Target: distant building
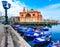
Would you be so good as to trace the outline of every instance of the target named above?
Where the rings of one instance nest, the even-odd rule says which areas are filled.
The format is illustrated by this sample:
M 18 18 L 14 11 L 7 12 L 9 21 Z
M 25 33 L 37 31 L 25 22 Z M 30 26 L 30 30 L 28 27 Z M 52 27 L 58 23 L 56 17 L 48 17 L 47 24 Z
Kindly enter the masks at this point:
M 17 15 L 16 17 L 12 17 L 9 19 L 11 24 L 18 23 L 19 21 L 19 17 Z
M 0 23 L 5 23 L 5 16 L 0 16 Z
M 0 12 L 0 16 L 2 16 L 2 12 Z
M 41 22 L 42 21 L 42 17 L 41 12 L 36 11 L 32 9 L 29 11 L 28 10 L 26 11 L 24 7 L 23 12 L 20 12 L 19 14 L 20 18 L 20 22 Z
M 44 19 L 44 22 L 49 22 L 56 23 L 60 23 L 58 22 L 60 21 L 56 20 Z

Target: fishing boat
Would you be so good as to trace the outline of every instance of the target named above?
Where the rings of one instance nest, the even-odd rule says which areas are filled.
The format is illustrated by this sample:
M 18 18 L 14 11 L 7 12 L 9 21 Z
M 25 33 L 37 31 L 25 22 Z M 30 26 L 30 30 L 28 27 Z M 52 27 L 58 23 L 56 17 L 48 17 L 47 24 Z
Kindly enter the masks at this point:
M 23 33 L 23 27 L 19 26 L 21 27 L 18 27 L 18 31 L 17 29 L 18 33 Z
M 13 25 L 13 27 L 16 31 L 17 30 L 18 33 L 23 34 L 24 34 L 23 30 L 23 26 L 21 25 Z
M 18 28 L 22 26 L 20 25 L 13 25 L 13 28 L 16 30 L 20 29 Z
M 49 31 L 49 28 L 47 27 L 42 27 L 44 26 L 40 27 L 40 31 Z
M 33 39 L 39 36 L 44 35 L 48 35 L 46 36 L 50 35 L 46 32 L 48 31 L 40 31 L 40 28 L 37 29 L 36 27 L 32 26 L 28 26 L 24 31 L 24 36 L 27 38 L 33 38 Z
M 44 28 L 43 31 L 49 31 L 49 29 L 48 28 Z
M 30 38 L 37 38 L 35 37 L 39 36 L 40 33 L 38 32 L 30 32 L 26 34 L 24 34 L 25 37 Z
M 36 30 L 33 28 L 29 28 L 24 31 L 24 36 L 27 38 L 34 38 L 38 36 L 39 36 L 40 32 Z
M 39 45 L 49 43 L 51 41 L 50 37 L 48 37 L 44 35 L 43 36 L 39 36 L 33 40 L 34 45 Z
M 48 46 L 49 47 L 60 47 L 60 40 L 56 41 L 52 41 Z
M 32 28 L 36 29 L 36 26 L 27 26 L 27 28 Z
M 18 25 L 13 25 L 11 26 L 15 29 L 16 27 L 16 29 L 20 26 Z

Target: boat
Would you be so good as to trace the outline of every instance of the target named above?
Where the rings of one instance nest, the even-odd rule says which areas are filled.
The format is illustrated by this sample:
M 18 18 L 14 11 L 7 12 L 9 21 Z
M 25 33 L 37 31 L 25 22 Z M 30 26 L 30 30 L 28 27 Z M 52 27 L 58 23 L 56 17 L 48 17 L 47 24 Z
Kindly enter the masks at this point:
M 50 35 L 46 32 L 48 31 L 42 31 L 32 28 L 28 28 L 24 30 L 24 36 L 27 38 L 35 38 L 39 36 L 46 35 L 46 36 Z
M 17 32 L 21 34 L 21 36 L 24 35 L 23 28 L 24 27 L 18 27 L 18 28 Z
M 49 29 L 48 28 L 44 28 L 43 31 L 49 31 Z
M 39 36 L 45 35 L 47 36 L 50 35 L 46 32 L 48 31 L 39 31 L 41 30 L 33 27 L 35 26 L 28 26 L 24 31 L 24 36 L 27 38 L 33 38 L 33 39 Z
M 60 40 L 56 40 L 58 41 L 53 41 L 47 46 L 50 47 L 60 47 Z
M 39 36 L 33 40 L 34 45 L 39 45 L 49 43 L 51 40 L 51 38 L 44 35 L 43 36 Z
M 45 31 L 40 31 L 39 37 L 40 36 L 44 36 L 52 38 L 51 37 L 51 32 Z
M 11 26 L 16 30 L 18 30 L 16 31 L 22 35 L 24 34 L 23 30 L 23 26 L 21 25 L 15 25 Z
M 31 28 L 36 29 L 36 26 L 27 26 L 27 28 Z
M 16 29 L 21 25 L 12 25 L 13 28 Z
M 44 26 L 40 27 L 40 31 L 49 31 L 49 28 L 47 27 L 42 27 Z
M 13 25 L 13 28 L 16 30 L 21 29 L 19 28 L 23 26 L 20 25 Z
M 37 35 L 38 37 L 40 33 L 38 32 L 30 32 L 26 34 L 23 35 L 28 38 L 33 38 L 33 39 L 37 37 Z
M 26 29 L 25 28 L 24 35 L 27 39 L 28 38 L 34 38 L 38 36 L 39 36 L 40 32 L 35 30 L 36 29 L 30 28 Z

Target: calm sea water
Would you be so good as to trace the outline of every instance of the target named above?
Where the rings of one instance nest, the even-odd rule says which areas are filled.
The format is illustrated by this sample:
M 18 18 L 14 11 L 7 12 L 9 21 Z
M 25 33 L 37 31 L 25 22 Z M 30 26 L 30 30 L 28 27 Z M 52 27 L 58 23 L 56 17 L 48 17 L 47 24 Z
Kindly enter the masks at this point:
M 52 41 L 56 40 L 60 40 L 60 25 L 53 25 L 50 29 L 49 27 L 49 32 L 51 32 L 52 40 Z M 34 46 L 33 41 L 34 40 L 26 40 L 31 46 L 31 47 L 46 47 L 50 44 L 40 45 L 41 46 L 36 45 Z

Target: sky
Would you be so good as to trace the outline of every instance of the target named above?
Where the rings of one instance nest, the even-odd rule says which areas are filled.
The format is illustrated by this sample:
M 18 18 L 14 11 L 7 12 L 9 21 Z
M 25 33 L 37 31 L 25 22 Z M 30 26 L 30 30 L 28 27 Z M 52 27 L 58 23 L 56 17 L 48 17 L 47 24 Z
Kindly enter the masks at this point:
M 8 11 L 8 15 L 9 17 L 14 16 L 19 16 L 19 11 L 20 13 L 23 9 L 23 7 L 24 7 L 29 10 L 32 9 L 39 11 L 40 11 L 43 17 L 43 19 L 48 19 L 52 20 L 50 19 L 56 20 L 60 20 L 60 0 L 5 0 L 8 1 L 10 4 L 11 2 L 11 7 Z M 4 0 L 0 0 L 0 11 L 2 14 L 3 16 L 4 14 L 4 10 L 2 5 L 2 1 Z

